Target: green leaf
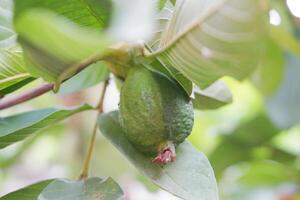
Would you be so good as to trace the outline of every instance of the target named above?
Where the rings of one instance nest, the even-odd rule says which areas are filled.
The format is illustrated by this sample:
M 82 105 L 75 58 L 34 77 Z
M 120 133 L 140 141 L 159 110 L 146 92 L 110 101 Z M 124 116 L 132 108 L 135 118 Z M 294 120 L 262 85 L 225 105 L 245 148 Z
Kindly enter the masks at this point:
M 73 181 L 64 179 L 46 180 L 26 187 L 16 191 L 8 194 L 0 198 L 0 200 L 37 200 L 55 200 L 59 199 L 70 200 L 89 200 L 93 199 L 110 200 L 119 200 L 123 196 L 123 192 L 119 185 L 112 179 L 108 178 L 104 180 L 95 176 L 84 181 Z
M 254 161 L 256 162 L 251 162 L 246 165 L 242 171 L 243 171 L 243 175 L 239 178 L 242 183 L 245 184 L 253 186 L 272 185 L 278 185 L 283 183 L 284 182 L 292 182 L 297 183 L 297 177 L 299 180 L 299 174 L 298 176 L 297 171 L 290 166 L 287 166 L 281 163 L 276 162 L 272 161 Z
M 202 90 L 201 89 L 196 87 L 196 91 L 195 89 L 194 94 L 193 105 L 194 109 L 206 110 L 215 109 L 219 108 L 232 102 L 232 95 L 230 91 L 227 87 L 226 84 L 221 81 L 217 81 L 208 87 L 206 89 Z
M 14 192 L 12 192 L 2 197 L 0 197 L 0 200 L 32 200 L 37 199 L 39 195 L 46 186 L 54 180 L 47 180 L 25 187 Z
M 266 114 L 267 113 L 259 113 L 259 114 L 245 122 L 243 122 L 237 127 L 228 134 L 225 135 L 228 139 L 245 147 L 253 147 L 261 145 L 269 141 L 281 131 L 272 123 L 272 122 Z
M 24 62 L 23 56 L 21 51 L 17 50 L 1 49 L 0 47 L 0 91 L 3 89 L 13 85 L 30 77 L 31 77 L 26 68 L 26 66 Z
M 15 91 L 21 88 L 31 82 L 35 80 L 35 78 L 31 77 L 29 78 L 25 78 L 27 79 L 21 80 L 21 81 L 14 84 L 5 88 L 0 90 L 0 98 L 5 96 L 6 95 Z
M 153 31 L 153 35 L 154 34 L 151 40 L 147 42 L 147 44 L 151 50 L 151 53 L 153 50 L 157 50 L 159 47 L 162 34 L 165 30 L 166 29 L 168 24 L 172 17 L 174 11 L 174 7 L 170 1 L 168 0 L 166 1 L 165 1 L 163 6 L 157 13 L 155 17 L 156 26 L 155 27 Z M 165 0 L 162 0 L 158 1 L 162 3 Z
M 285 58 L 286 62 L 284 76 L 282 83 L 278 89 L 273 95 L 266 98 L 266 102 L 267 112 L 270 117 L 275 124 L 282 129 L 286 129 L 291 127 L 299 123 L 300 119 L 300 80 L 299 78 L 300 74 L 300 70 L 299 66 L 300 62 L 300 58 L 292 54 L 286 54 Z
M 165 3 L 166 4 L 168 0 L 159 0 L 158 2 L 158 6 L 159 10 L 161 10 L 165 7 Z
M 92 107 L 88 105 L 83 105 L 77 108 L 69 109 L 62 109 L 50 108 L 32 111 L 19 114 L 2 118 L 0 118 L 0 149 L 1 149 L 16 142 L 20 141 L 32 134 L 42 130 L 43 129 L 54 124 L 55 123 L 63 120 L 70 116 L 80 112 L 92 109 Z
M 279 87 L 282 81 L 284 74 L 284 56 L 283 51 L 275 42 L 270 40 L 267 45 L 266 49 L 266 53 L 262 58 L 261 62 L 257 70 L 254 74 L 252 78 L 252 80 L 255 85 L 260 91 L 260 92 L 266 96 L 269 96 L 273 94 Z
M 16 34 L 12 28 L 12 9 L 11 2 L 9 1 L 1 1 L 4 3 L 0 4 L 0 48 L 8 48 L 16 44 Z
M 6 94 L 10 93 L 27 84 L 31 78 L 25 65 L 23 58 L 22 50 L 16 47 L 16 34 L 12 27 L 12 8 L 11 1 L 2 1 L 2 4 L 0 4 L 0 98 L 6 95 Z
M 93 64 L 82 71 L 63 83 L 60 89 L 59 94 L 64 95 L 68 94 L 84 89 L 88 88 L 97 84 L 102 81 L 106 80 L 109 76 L 109 72 L 104 63 L 99 62 L 94 64 Z
M 175 10 L 166 30 L 163 33 L 158 50 L 148 55 L 149 57 L 158 56 L 168 65 L 175 68 L 201 88 L 207 87 L 221 77 L 226 76 L 231 76 L 239 80 L 248 76 L 255 68 L 258 64 L 262 40 L 264 36 L 264 18 L 258 1 L 248 0 L 237 1 L 221 0 L 206 1 L 202 0 L 195 0 L 187 1 L 181 0 L 176 3 Z
M 210 153 L 209 158 L 210 161 L 212 165 L 217 178 L 219 180 L 222 175 L 224 170 L 228 167 L 236 163 L 238 163 L 242 161 L 246 161 L 250 159 L 251 158 L 251 154 L 248 149 L 243 146 L 244 145 L 237 144 L 233 142 L 226 138 L 223 138 L 223 139 L 215 149 Z
M 104 180 L 98 177 L 94 177 L 88 179 L 84 181 L 73 181 L 62 179 L 55 180 L 46 187 L 39 196 L 37 200 L 56 200 L 60 199 L 69 200 L 90 200 L 94 199 L 109 200 L 116 200 L 120 199 L 123 195 L 122 189 L 120 187 L 113 179 L 109 178 Z
M 154 59 L 150 64 L 146 62 L 143 63 L 144 66 L 150 70 L 158 72 L 163 74 L 166 75 L 166 76 L 174 79 L 179 83 L 189 96 L 192 94 L 193 90 L 193 86 L 192 82 L 185 77 L 179 72 L 174 68 L 171 68 L 165 65 L 158 59 Z
M 277 44 L 286 50 L 290 52 L 299 56 L 300 56 L 300 43 L 294 35 L 286 30 L 281 26 L 272 26 L 270 29 L 270 34 L 273 39 L 277 42 Z
M 46 10 L 32 10 L 24 13 L 16 22 L 16 29 L 19 36 L 19 40 L 23 47 L 25 56 L 28 62 L 32 64 L 27 68 L 36 76 L 41 77 L 47 81 L 55 83 L 58 85 L 64 80 L 75 74 L 81 67 L 87 63 L 91 62 L 108 52 L 108 45 L 109 43 L 106 37 L 95 29 L 84 28 L 72 23 L 64 18 Z
M 218 200 L 218 194 L 217 187 L 213 171 L 206 157 L 201 153 L 192 147 L 190 143 L 184 142 L 176 148 L 177 156 L 176 161 L 163 167 L 156 164 L 152 163 L 152 159 L 138 152 L 128 141 L 125 137 L 122 129 L 119 123 L 118 117 L 118 112 L 113 112 L 99 116 L 99 122 L 100 130 L 108 140 L 109 140 L 130 160 L 135 167 L 156 184 L 162 188 L 177 196 L 187 200 Z
M 234 164 L 251 159 L 252 155 L 251 150 L 256 147 L 261 147 L 267 143 L 275 136 L 280 132 L 273 124 L 270 120 L 265 113 L 259 113 L 258 115 L 242 123 L 237 127 L 231 131 L 226 133 L 223 133 L 219 144 L 209 156 L 209 160 L 210 160 L 215 171 L 217 177 L 220 178 L 224 170 L 228 167 Z M 271 156 L 274 152 L 275 155 L 275 149 L 269 149 Z M 277 151 L 275 156 L 279 156 Z
M 63 0 L 65 1 L 57 0 L 14 0 L 15 4 L 15 17 L 14 15 L 15 20 L 21 17 L 23 13 L 30 9 L 37 8 L 45 9 L 50 10 L 58 14 L 62 15 L 66 17 L 70 20 L 80 25 L 85 26 L 97 28 L 103 28 L 107 26 L 111 16 L 112 8 L 112 4 L 111 0 L 103 0 L 99 1 L 95 0 Z

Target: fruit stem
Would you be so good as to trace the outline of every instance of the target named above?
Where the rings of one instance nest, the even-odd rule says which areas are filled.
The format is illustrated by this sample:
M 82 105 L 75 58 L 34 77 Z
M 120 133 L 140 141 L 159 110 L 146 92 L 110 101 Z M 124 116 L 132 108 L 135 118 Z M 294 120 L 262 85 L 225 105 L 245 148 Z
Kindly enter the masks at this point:
M 82 171 L 79 177 L 79 180 L 84 180 L 88 177 L 89 173 L 90 165 L 92 157 L 94 146 L 95 146 L 96 136 L 98 125 L 97 118 L 96 119 L 95 123 L 94 125 L 90 142 L 88 149 L 88 151 L 84 161 Z M 97 117 L 98 117 L 99 114 L 103 113 L 103 106 L 105 95 L 107 89 L 108 83 L 109 85 L 109 80 L 106 80 L 103 86 L 103 88 L 100 96 L 99 103 L 98 103 L 96 108 L 97 110 Z

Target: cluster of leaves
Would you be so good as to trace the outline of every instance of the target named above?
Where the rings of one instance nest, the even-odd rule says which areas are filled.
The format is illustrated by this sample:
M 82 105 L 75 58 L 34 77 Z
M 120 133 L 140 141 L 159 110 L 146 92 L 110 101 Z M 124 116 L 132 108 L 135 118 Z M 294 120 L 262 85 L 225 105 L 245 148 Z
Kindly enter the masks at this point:
M 158 71 L 176 80 L 193 99 L 194 108 L 202 110 L 218 108 L 231 102 L 232 98 L 230 91 L 220 78 L 228 76 L 241 80 L 254 73 L 253 81 L 266 96 L 267 116 L 263 113 L 248 123 L 263 123 L 258 126 L 260 134 L 252 135 L 247 125 L 239 128 L 232 134 L 223 138 L 210 157 L 218 178 L 224 169 L 233 164 L 249 159 L 248 151 L 252 148 L 269 142 L 280 130 L 273 123 L 282 128 L 290 127 L 299 121 L 299 112 L 294 111 L 299 108 L 298 94 L 291 85 L 299 85 L 297 77 L 299 73 L 295 63 L 299 63 L 300 45 L 293 35 L 293 27 L 284 6 L 275 0 L 270 2 L 254 0 L 219 0 L 207 1 L 201 0 L 153 1 L 147 0 L 142 6 L 134 1 L 127 1 L 125 7 L 123 1 L 71 0 L 64 1 L 56 0 L 14 0 L 14 12 L 11 11 L 12 2 L 7 0 L 0 4 L 0 43 L 0 98 L 5 96 L 19 89 L 35 79 L 41 78 L 54 85 L 54 90 L 64 94 L 87 88 L 108 79 L 111 72 L 122 79 L 129 65 L 139 62 L 151 70 Z M 219 199 L 214 173 L 206 157 L 186 142 L 179 147 L 177 161 L 165 167 L 155 166 L 149 159 L 135 150 L 126 139 L 118 122 L 118 112 L 114 112 L 99 116 L 99 124 L 102 132 L 140 171 L 162 188 L 184 199 Z M 31 194 L 29 198 L 48 199 L 56 199 L 56 195 L 62 196 L 73 193 L 72 199 L 82 199 L 83 193 L 85 198 L 118 199 L 122 194 L 120 187 L 111 179 L 90 178 L 84 181 L 72 181 L 61 179 L 44 181 L 7 195 L 0 199 L 24 199 L 24 190 Z M 60 109 L 52 108 L 32 111 L 11 116 L 0 119 L 0 148 L 6 147 L 77 113 L 95 109 L 87 104 L 74 109 Z M 270 9 L 277 9 L 283 21 L 279 27 L 269 26 L 267 14 Z M 157 23 L 152 38 L 146 37 L 147 28 L 141 31 L 136 30 L 139 24 L 151 25 Z M 280 159 L 280 155 L 285 153 L 270 146 L 268 150 L 272 159 Z M 231 159 L 222 162 L 225 155 L 231 155 Z M 265 163 L 267 167 L 274 168 L 274 163 Z M 140 39 L 146 40 L 141 48 Z M 248 178 L 254 176 L 249 169 Z M 293 162 L 296 156 L 289 155 Z M 284 69 L 287 77 L 282 77 Z M 286 101 L 290 102 L 287 110 Z M 54 193 L 58 187 L 60 192 Z M 282 65 L 287 60 L 285 68 Z

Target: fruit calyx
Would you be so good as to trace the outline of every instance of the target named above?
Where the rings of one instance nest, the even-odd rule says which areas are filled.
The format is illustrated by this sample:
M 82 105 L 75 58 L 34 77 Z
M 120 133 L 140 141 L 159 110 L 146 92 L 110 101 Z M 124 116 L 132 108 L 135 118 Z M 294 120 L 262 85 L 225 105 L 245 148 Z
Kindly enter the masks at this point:
M 176 153 L 174 144 L 171 142 L 167 142 L 167 146 L 158 152 L 158 154 L 152 161 L 152 162 L 160 165 L 164 165 L 171 162 L 175 161 L 176 157 Z

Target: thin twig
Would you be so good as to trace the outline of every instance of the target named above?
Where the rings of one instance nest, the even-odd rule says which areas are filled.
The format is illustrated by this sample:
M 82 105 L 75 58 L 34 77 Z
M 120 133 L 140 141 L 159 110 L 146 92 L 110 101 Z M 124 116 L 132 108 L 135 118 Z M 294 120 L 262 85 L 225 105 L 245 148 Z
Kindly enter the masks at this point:
M 88 151 L 83 164 L 83 168 L 81 173 L 79 177 L 80 180 L 85 180 L 88 176 L 89 174 L 90 164 L 92 157 L 94 146 L 95 146 L 96 136 L 98 125 L 97 119 L 97 117 L 94 125 L 90 142 L 88 149 Z M 98 111 L 97 116 L 98 117 L 99 114 L 103 113 L 103 106 L 106 90 L 109 82 L 107 79 L 104 84 L 99 101 L 99 102 L 96 108 L 97 108 Z
M 50 91 L 51 90 L 53 90 L 55 85 L 48 83 L 50 84 L 45 84 L 31 90 L 15 96 L 9 97 L 3 97 L 2 100 L 0 96 L 0 110 L 2 110 L 19 104 L 30 100 L 40 96 Z M 97 62 L 97 61 L 103 59 L 101 58 L 89 58 L 81 63 L 77 66 L 78 70 L 77 70 L 76 74 L 78 73 L 90 65 Z M 63 82 L 69 79 L 70 78 L 68 78 L 63 81 Z
M 0 102 L 0 110 L 2 110 L 13 106 L 19 104 L 37 97 L 48 92 L 53 89 L 54 85 L 52 84 L 46 84 L 42 85 L 37 88 L 30 90 L 18 95 L 1 99 Z

